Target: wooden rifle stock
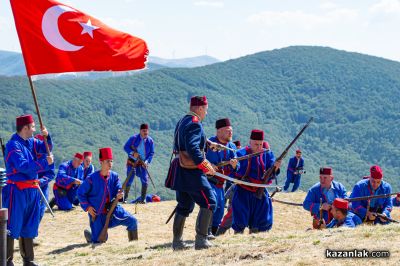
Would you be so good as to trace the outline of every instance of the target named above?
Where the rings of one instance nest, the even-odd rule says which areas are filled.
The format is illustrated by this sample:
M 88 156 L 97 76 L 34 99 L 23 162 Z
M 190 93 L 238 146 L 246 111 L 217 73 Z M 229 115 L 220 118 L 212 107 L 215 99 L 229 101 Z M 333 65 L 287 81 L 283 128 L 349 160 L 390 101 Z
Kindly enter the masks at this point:
M 148 176 L 151 182 L 154 189 L 156 189 L 155 186 L 155 185 L 151 176 L 148 170 L 146 165 L 142 159 L 140 155 L 135 147 L 131 146 L 131 149 L 135 152 L 139 154 L 138 159 L 137 157 L 137 162 L 141 163 L 141 164 L 147 173 Z
M 263 149 L 262 151 L 246 155 L 240 157 L 234 158 L 232 159 L 236 159 L 238 161 L 245 160 L 259 155 L 267 151 L 270 151 L 267 149 Z M 227 165 L 230 164 L 230 161 L 223 161 L 219 163 L 215 166 L 219 167 L 222 167 Z
M 307 123 L 303 127 L 291 142 L 277 159 L 276 161 L 282 161 L 286 156 L 290 149 L 303 133 L 313 120 L 315 118 L 311 117 Z M 264 184 L 267 184 L 273 177 L 273 176 L 277 169 L 276 168 L 274 164 L 273 166 L 268 169 L 264 174 L 262 178 Z M 262 198 L 264 190 L 263 188 L 259 188 L 256 192 L 256 197 L 260 199 Z

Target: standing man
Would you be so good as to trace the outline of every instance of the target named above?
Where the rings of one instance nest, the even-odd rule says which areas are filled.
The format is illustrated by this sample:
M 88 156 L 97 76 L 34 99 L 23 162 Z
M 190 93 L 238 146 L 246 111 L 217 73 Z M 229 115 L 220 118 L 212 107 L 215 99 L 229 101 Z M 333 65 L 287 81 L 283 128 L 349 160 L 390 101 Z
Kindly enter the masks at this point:
M 35 123 L 32 115 L 24 115 L 16 118 L 16 132 L 6 144 L 6 159 L 7 185 L 3 190 L 3 207 L 8 209 L 8 221 L 7 228 L 8 232 L 7 241 L 7 265 L 13 265 L 14 239 L 19 239 L 19 247 L 24 265 L 38 265 L 34 261 L 33 238 L 38 237 L 38 229 L 40 221 L 40 204 L 41 196 L 38 190 L 39 185 L 38 172 L 50 170 L 54 162 L 53 155 L 43 156 L 37 159 L 34 150 L 35 145 L 40 153 L 46 153 L 45 143 L 32 137 L 35 130 Z M 52 149 L 52 142 L 49 134 L 46 128 L 42 128 L 41 133 L 47 139 L 50 149 Z
M 148 124 L 140 124 L 140 133 L 134 135 L 128 139 L 124 146 L 124 149 L 128 156 L 127 165 L 127 177 L 134 166 L 135 166 L 134 172 L 131 176 L 129 180 L 125 189 L 125 194 L 124 196 L 125 202 L 128 197 L 131 185 L 136 175 L 140 178 L 142 186 L 141 191 L 141 199 L 138 203 L 145 203 L 146 196 L 148 185 L 148 173 L 146 169 L 148 168 L 152 160 L 154 153 L 154 144 L 153 140 L 149 135 L 149 128 Z
M 247 226 L 249 229 L 250 233 L 254 233 L 263 232 L 271 229 L 273 224 L 273 209 L 272 202 L 267 190 L 265 188 L 263 197 L 260 199 L 256 197 L 257 188 L 239 184 L 234 188 L 235 190 L 232 201 L 233 217 L 233 223 L 232 227 L 235 233 L 242 233 Z M 240 178 L 252 183 L 262 183 L 263 173 L 275 165 L 278 170 L 275 174 L 278 175 L 281 162 L 279 161 L 275 161 L 275 157 L 272 151 L 266 151 L 257 156 L 242 161 L 237 176 Z M 251 131 L 250 140 L 250 145 L 237 151 L 237 156 L 240 157 L 250 154 L 263 151 L 264 131 L 255 129 Z
M 53 164 L 49 166 L 50 170 L 42 171 L 38 172 L 39 185 L 47 201 L 49 200 L 49 188 L 48 184 L 55 178 L 55 165 Z M 40 209 L 40 218 L 39 220 L 41 221 L 44 215 L 47 206 L 46 205 L 43 200 L 41 200 Z M 38 147 L 37 147 L 34 142 L 34 148 L 35 154 L 37 159 L 39 159 L 47 155 L 45 154 L 47 153 L 40 153 Z M 42 135 L 38 134 L 34 137 L 40 141 L 44 141 L 44 137 Z
M 83 153 L 83 157 L 84 157 L 82 166 L 83 170 L 83 180 L 84 180 L 91 174 L 95 172 L 95 169 L 92 163 L 92 152 L 90 151 L 86 151 Z
M 298 188 L 300 184 L 301 173 L 302 173 L 304 166 L 304 160 L 302 157 L 302 153 L 300 149 L 298 149 L 297 151 L 296 149 L 296 154 L 294 157 L 290 158 L 287 169 L 287 176 L 286 181 L 284 187 L 284 192 L 288 192 L 288 189 L 290 185 L 290 183 L 294 183 L 293 187 L 291 192 L 295 192 Z
M 206 96 L 192 96 L 190 103 L 190 112 L 179 121 L 175 129 L 174 142 L 174 152 L 177 156 L 172 162 L 170 166 L 166 182 L 166 186 L 176 191 L 176 196 L 177 204 L 173 227 L 173 236 L 172 249 L 177 250 L 191 248 L 183 242 L 182 237 L 186 217 L 192 212 L 196 203 L 200 208 L 196 223 L 195 249 L 206 249 L 213 245 L 207 240 L 208 231 L 211 221 L 213 212 L 216 206 L 216 197 L 207 179 L 206 175 L 214 175 L 215 171 L 211 164 L 207 161 L 205 156 L 206 138 L 201 121 L 203 121 L 207 114 L 208 104 Z
M 51 202 L 51 207 L 55 204 L 57 205 L 59 210 L 71 210 L 73 205 L 78 206 L 79 201 L 76 195 L 78 187 L 82 182 L 83 178 L 83 169 L 81 165 L 83 161 L 83 155 L 79 153 L 76 153 L 72 160 L 62 163 L 59 167 L 58 173 L 57 174 L 56 181 L 53 186 L 53 191 L 55 198 Z
M 334 181 L 333 171 L 331 167 L 320 167 L 320 182 L 312 186 L 309 190 L 303 203 L 303 208 L 311 213 L 313 217 L 313 226 L 315 229 L 320 228 L 320 208 L 322 208 L 322 213 L 325 224 L 329 224 L 333 218 L 330 211 L 333 203 L 336 198 L 347 198 L 346 191 L 345 187 L 341 183 Z M 320 203 L 322 198 L 322 207 Z
M 377 218 L 377 213 L 390 218 L 390 214 L 393 206 L 391 197 L 386 198 L 381 198 L 373 199 L 369 200 L 357 201 L 352 202 L 352 208 L 357 215 L 365 222 L 371 222 L 375 224 L 386 224 L 389 222 L 383 218 Z M 370 168 L 370 177 L 367 179 L 360 180 L 354 187 L 352 192 L 350 198 L 362 197 L 366 196 L 388 194 L 392 193 L 391 185 L 383 180 L 383 170 L 377 165 L 375 165 Z
M 225 175 L 233 177 L 234 172 L 237 172 L 239 165 L 236 159 L 236 153 L 230 150 L 226 150 L 214 151 L 211 149 L 207 149 L 206 158 L 213 166 L 216 171 L 221 173 Z M 220 225 L 222 218 L 224 214 L 225 200 L 224 194 L 224 187 L 225 179 L 214 176 L 214 177 L 209 178 L 209 182 L 216 196 L 216 208 L 213 214 L 211 232 L 214 235 L 216 235 L 219 224 Z M 235 144 L 233 144 L 232 139 L 233 132 L 231 124 L 229 118 L 224 118 L 216 121 L 215 127 L 217 131 L 215 136 L 211 137 L 209 140 L 223 145 L 231 149 L 236 150 Z M 228 165 L 219 168 L 215 165 L 224 161 L 229 161 Z
M 78 196 L 82 209 L 88 213 L 91 232 L 85 229 L 84 234 L 88 243 L 99 243 L 98 238 L 105 224 L 107 214 L 115 197 L 120 201 L 123 197 L 123 193 L 122 186 L 117 173 L 111 170 L 113 165 L 113 158 L 112 149 L 108 147 L 99 149 L 99 158 L 101 167 L 100 171 L 97 171 L 87 178 L 78 189 Z M 119 225 L 123 225 L 127 227 L 129 241 L 138 240 L 137 222 L 136 218 L 126 211 L 118 204 L 115 209 L 109 223 L 109 228 L 115 227 Z

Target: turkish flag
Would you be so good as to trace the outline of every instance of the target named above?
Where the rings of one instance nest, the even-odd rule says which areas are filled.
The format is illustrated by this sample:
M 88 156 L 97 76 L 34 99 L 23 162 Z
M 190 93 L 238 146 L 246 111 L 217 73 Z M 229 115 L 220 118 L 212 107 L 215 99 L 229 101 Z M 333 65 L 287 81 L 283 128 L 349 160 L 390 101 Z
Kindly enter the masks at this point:
M 28 76 L 52 73 L 91 71 L 124 71 L 144 68 L 148 53 L 147 43 L 141 39 L 113 29 L 107 26 L 98 20 L 86 14 L 71 7 L 52 0 L 10 0 L 12 8 Z

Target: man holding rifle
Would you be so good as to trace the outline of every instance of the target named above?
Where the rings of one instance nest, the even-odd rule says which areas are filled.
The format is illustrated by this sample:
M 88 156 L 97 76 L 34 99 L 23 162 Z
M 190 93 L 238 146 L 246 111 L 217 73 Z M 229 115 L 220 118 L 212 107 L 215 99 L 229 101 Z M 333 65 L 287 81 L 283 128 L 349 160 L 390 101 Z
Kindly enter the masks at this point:
M 265 188 L 261 199 L 256 196 L 257 188 L 244 185 L 236 185 L 232 202 L 233 216 L 233 223 L 232 227 L 236 233 L 242 233 L 246 227 L 249 227 L 250 233 L 255 233 L 269 230 L 272 228 L 273 220 L 273 212 L 272 203 L 268 193 Z M 252 157 L 247 160 L 243 160 L 240 165 L 240 168 L 237 174 L 238 177 L 252 183 L 262 183 L 262 179 L 266 170 L 274 166 L 277 170 L 274 174 L 278 175 L 281 161 L 275 161 L 275 157 L 272 151 L 266 149 L 264 152 L 257 156 Z M 237 151 L 237 156 L 240 157 L 246 155 L 263 151 L 264 131 L 255 129 L 251 131 L 250 141 L 250 145 Z
M 99 236 L 102 231 L 106 221 L 107 214 L 111 204 L 115 198 L 118 200 L 122 200 L 123 194 L 122 186 L 117 173 L 111 170 L 113 163 L 113 158 L 112 149 L 108 147 L 99 149 L 99 158 L 101 166 L 100 170 L 95 172 L 86 179 L 78 189 L 78 196 L 82 209 L 88 213 L 91 231 L 85 230 L 84 235 L 88 243 L 99 243 Z M 138 240 L 137 219 L 132 215 L 123 209 L 121 205 L 117 205 L 109 222 L 108 228 L 111 228 L 120 225 L 126 226 L 128 231 L 128 241 Z
M 138 202 L 144 204 L 146 201 L 146 195 L 148 186 L 148 182 L 149 178 L 147 169 L 151 162 L 154 154 L 154 144 L 153 140 L 149 135 L 149 124 L 140 124 L 140 133 L 135 135 L 131 136 L 125 144 L 124 149 L 128 156 L 127 165 L 127 176 L 134 165 L 134 172 L 131 176 L 129 180 L 125 189 L 125 196 L 124 194 L 125 202 L 128 197 L 131 185 L 135 177 L 135 175 L 139 177 L 142 184 L 141 193 L 141 200 Z M 136 163 L 137 159 L 140 162 Z
M 391 197 L 386 197 L 384 198 L 376 198 L 368 200 L 364 200 L 356 201 L 352 202 L 352 208 L 357 215 L 365 222 L 371 222 L 375 224 L 387 224 L 389 221 L 384 217 L 390 218 L 390 214 L 392 210 L 392 202 Z M 354 187 L 352 192 L 349 198 L 354 198 L 366 196 L 378 195 L 387 194 L 391 194 L 392 190 L 391 185 L 383 180 L 383 170 L 377 165 L 375 165 L 370 168 L 370 177 L 367 179 L 360 180 Z M 378 216 L 384 216 L 382 217 L 376 217 Z
M 7 143 L 5 156 L 6 160 L 7 185 L 3 190 L 3 207 L 8 208 L 9 217 L 7 227 L 8 232 L 7 241 L 7 265 L 13 265 L 14 239 L 19 239 L 19 246 L 24 265 L 36 265 L 34 261 L 33 238 L 38 237 L 38 230 L 40 219 L 40 205 L 41 195 L 39 189 L 39 185 L 38 172 L 43 171 L 50 170 L 54 162 L 53 154 L 49 154 L 40 158 L 37 158 L 34 151 L 35 146 L 38 152 L 45 153 L 46 151 L 45 143 L 37 139 L 33 139 L 33 134 L 36 130 L 34 120 L 31 114 L 16 117 L 16 132 Z M 44 138 L 46 138 L 50 149 L 52 148 L 52 141 L 46 128 L 42 128 L 41 132 Z

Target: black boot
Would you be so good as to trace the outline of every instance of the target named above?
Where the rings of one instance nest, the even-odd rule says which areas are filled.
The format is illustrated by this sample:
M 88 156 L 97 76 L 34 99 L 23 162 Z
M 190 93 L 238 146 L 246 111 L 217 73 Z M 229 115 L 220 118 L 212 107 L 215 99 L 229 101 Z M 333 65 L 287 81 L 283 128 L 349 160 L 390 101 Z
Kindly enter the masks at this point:
M 222 227 L 218 227 L 216 234 L 216 236 L 219 236 L 225 234 L 225 233 L 228 229 L 229 228 Z
M 138 240 L 138 231 L 136 230 L 132 230 L 134 231 L 128 231 L 128 239 L 129 241 Z
M 14 266 L 13 261 L 14 245 L 14 239 L 9 236 L 7 236 L 7 264 L 5 265 L 10 266 Z
M 207 237 L 208 233 L 208 229 L 211 221 L 213 212 L 211 210 L 204 208 L 200 208 L 196 223 L 196 230 L 195 245 L 195 249 L 197 250 L 202 249 L 206 249 L 212 247 L 212 244 L 208 241 Z
M 259 232 L 258 228 L 250 228 L 249 231 L 250 235 L 251 234 L 259 233 Z
M 126 186 L 124 193 L 124 196 L 123 203 L 127 203 L 127 201 L 129 194 L 130 190 L 130 186 Z
M 84 236 L 87 242 L 87 243 L 91 243 L 92 241 L 91 237 L 92 238 L 91 230 L 90 232 L 88 229 L 85 229 L 84 232 Z
M 54 207 L 56 203 L 56 199 L 54 198 L 52 198 L 49 203 L 50 208 L 53 209 L 53 207 Z
M 139 203 L 144 204 L 146 203 L 146 196 L 148 185 L 142 184 L 141 194 L 141 198 L 139 202 Z
M 20 237 L 19 240 L 20 252 L 23 259 L 23 265 L 26 266 L 37 266 L 37 265 L 34 261 L 33 238 L 24 238 Z
M 173 239 L 172 246 L 173 250 L 181 250 L 190 249 L 192 246 L 185 243 L 184 242 L 182 237 L 183 233 L 184 226 L 186 218 L 186 217 L 179 214 L 175 214 L 173 226 Z

